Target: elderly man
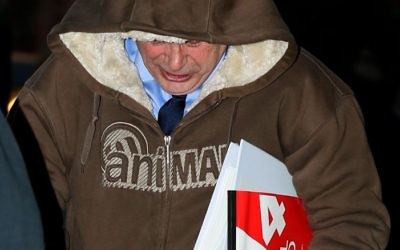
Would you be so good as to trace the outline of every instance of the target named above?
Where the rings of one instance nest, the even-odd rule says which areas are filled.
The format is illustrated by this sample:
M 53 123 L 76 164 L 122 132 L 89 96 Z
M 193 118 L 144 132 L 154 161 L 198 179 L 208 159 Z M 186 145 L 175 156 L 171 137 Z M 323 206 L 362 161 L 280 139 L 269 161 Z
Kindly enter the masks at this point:
M 237 0 L 206 1 L 202 0 L 121 0 L 115 1 L 77 0 L 60 24 L 55 27 L 48 38 L 52 54 L 25 85 L 18 98 L 19 107 L 27 118 L 40 145 L 58 201 L 65 214 L 66 243 L 73 249 L 190 249 L 194 246 L 229 144 L 244 139 L 284 162 L 292 176 L 295 188 L 305 207 L 313 234 L 309 248 L 314 249 L 384 249 L 388 239 L 389 217 L 380 197 L 380 183 L 364 131 L 361 113 L 350 89 L 333 73 L 309 53 L 298 46 L 270 0 L 241 1 Z

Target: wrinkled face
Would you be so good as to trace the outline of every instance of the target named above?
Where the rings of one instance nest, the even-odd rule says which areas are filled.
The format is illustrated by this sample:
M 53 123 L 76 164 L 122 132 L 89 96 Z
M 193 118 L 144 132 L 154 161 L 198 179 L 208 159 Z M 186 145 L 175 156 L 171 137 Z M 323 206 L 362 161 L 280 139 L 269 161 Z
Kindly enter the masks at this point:
M 174 95 L 180 95 L 190 93 L 202 84 L 207 78 L 213 70 L 226 48 L 226 45 L 218 45 L 205 42 L 195 41 L 189 41 L 183 44 L 171 43 L 157 41 L 151 42 L 142 42 L 138 41 L 137 44 L 146 66 L 149 71 L 165 91 Z

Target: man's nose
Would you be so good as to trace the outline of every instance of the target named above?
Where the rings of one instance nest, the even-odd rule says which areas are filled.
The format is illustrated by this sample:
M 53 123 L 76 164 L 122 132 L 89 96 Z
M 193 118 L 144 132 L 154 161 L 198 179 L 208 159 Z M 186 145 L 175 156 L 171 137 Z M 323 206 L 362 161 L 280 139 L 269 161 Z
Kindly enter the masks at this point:
M 186 57 L 184 49 L 182 45 L 182 44 L 171 43 L 170 45 L 169 43 L 168 56 L 168 62 L 170 70 L 177 71 L 179 70 L 185 65 L 186 61 Z

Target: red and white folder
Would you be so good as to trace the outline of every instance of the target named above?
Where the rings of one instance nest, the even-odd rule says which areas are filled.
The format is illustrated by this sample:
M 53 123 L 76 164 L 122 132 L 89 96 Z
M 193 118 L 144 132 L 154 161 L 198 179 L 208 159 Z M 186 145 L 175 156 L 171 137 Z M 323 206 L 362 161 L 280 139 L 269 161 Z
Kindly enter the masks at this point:
M 284 164 L 264 151 L 247 142 L 242 140 L 239 145 L 231 143 L 229 147 L 225 160 L 200 232 L 194 249 L 198 250 L 203 249 L 217 250 L 234 249 L 243 250 L 247 249 L 252 250 L 264 249 L 273 250 L 302 250 L 307 249 L 312 236 L 312 232 L 307 221 L 307 216 L 300 198 L 298 197 L 292 182 L 292 177 Z M 228 190 L 229 192 L 229 206 L 228 203 Z

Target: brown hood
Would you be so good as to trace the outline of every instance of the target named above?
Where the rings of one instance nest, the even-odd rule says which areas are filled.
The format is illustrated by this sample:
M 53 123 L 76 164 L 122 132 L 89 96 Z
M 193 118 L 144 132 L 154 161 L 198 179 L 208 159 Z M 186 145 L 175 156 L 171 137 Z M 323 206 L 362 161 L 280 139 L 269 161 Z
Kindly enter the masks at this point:
M 97 0 L 76 0 L 60 24 L 53 30 L 52 34 L 72 32 L 104 33 L 127 32 L 133 30 L 143 31 L 168 36 L 200 40 L 214 43 L 235 45 L 252 43 L 270 39 L 288 41 L 292 42 L 293 38 L 286 25 L 282 20 L 273 2 L 269 0 L 254 0 L 250 1 L 236 0 L 117 0 L 110 1 Z
M 136 69 L 129 60 L 124 49 L 123 39 L 130 38 L 135 40 L 150 41 L 155 39 L 164 41 L 181 43 L 188 39 L 202 40 L 215 43 L 229 44 L 229 48 L 224 61 L 218 71 L 207 82 L 203 87 L 200 97 L 189 109 L 191 109 L 207 96 L 219 90 L 248 85 L 267 73 L 280 61 L 288 62 L 294 60 L 295 43 L 289 31 L 279 15 L 272 1 L 267 0 L 237 1 L 228 0 L 224 1 L 211 0 L 207 2 L 188 0 L 182 1 L 125 0 L 111 1 L 85 0 L 78 0 L 72 6 L 61 23 L 54 28 L 49 37 L 49 44 L 54 53 L 70 51 L 75 59 L 79 61 L 78 68 L 83 68 L 95 81 L 93 85 L 101 84 L 93 90 L 101 95 L 109 95 L 110 89 L 115 99 L 121 93 L 133 99 L 147 109 L 151 111 L 151 105 L 138 76 Z M 292 53 L 287 53 L 290 46 Z M 285 68 L 280 66 L 282 73 Z M 235 94 L 242 95 L 242 91 Z M 280 60 L 285 56 L 286 60 Z M 252 91 L 256 89 L 247 89 Z

